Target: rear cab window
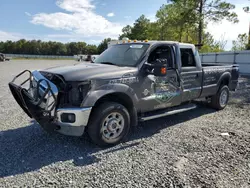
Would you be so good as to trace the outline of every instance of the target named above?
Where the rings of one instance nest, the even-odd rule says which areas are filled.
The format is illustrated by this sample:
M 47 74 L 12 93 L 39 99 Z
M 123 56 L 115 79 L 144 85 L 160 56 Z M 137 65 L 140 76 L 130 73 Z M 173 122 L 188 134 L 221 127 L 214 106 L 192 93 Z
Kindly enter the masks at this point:
M 180 50 L 181 54 L 182 68 L 189 67 L 196 67 L 196 63 L 193 51 L 191 48 L 181 48 Z

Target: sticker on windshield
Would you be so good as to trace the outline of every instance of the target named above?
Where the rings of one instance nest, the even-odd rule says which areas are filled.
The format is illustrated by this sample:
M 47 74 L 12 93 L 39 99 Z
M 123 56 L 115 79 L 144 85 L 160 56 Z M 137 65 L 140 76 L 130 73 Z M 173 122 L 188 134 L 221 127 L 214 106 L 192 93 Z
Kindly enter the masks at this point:
M 131 45 L 130 48 L 142 48 L 144 46 L 142 45 Z

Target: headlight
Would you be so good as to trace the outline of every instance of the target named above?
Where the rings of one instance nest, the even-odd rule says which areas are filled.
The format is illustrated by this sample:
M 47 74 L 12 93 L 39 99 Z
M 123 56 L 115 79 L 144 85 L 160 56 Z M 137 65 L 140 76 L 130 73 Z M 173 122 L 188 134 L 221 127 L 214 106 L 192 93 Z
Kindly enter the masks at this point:
M 70 104 L 72 104 L 74 106 L 80 106 L 80 105 L 86 96 L 88 92 L 90 89 L 90 82 L 83 82 L 81 83 L 76 83 L 72 84 L 72 88 L 69 92 L 69 100 Z

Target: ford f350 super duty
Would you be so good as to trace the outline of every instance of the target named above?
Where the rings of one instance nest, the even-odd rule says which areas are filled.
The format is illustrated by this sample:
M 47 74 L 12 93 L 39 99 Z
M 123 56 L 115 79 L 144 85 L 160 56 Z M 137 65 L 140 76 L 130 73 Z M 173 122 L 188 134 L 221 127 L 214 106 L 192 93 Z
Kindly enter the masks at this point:
M 239 72 L 239 67 L 235 64 L 231 65 L 211 64 L 201 64 L 199 55 L 194 45 L 175 42 L 158 41 L 152 42 L 146 41 L 142 42 L 124 43 L 111 46 L 91 63 L 81 63 L 76 65 L 56 67 L 43 70 L 37 70 L 33 71 L 25 70 L 14 78 L 9 84 L 10 89 L 14 97 L 17 102 L 30 118 L 34 118 L 46 131 L 56 131 L 65 135 L 80 136 L 86 131 L 95 144 L 102 145 L 111 145 L 119 143 L 127 134 L 131 126 L 135 126 L 139 121 L 145 121 L 189 110 L 196 108 L 194 101 L 203 99 L 209 101 L 210 106 L 218 110 L 224 109 L 229 101 L 229 90 L 235 90 L 238 82 Z M 29 74 L 19 85 L 16 81 L 25 74 Z

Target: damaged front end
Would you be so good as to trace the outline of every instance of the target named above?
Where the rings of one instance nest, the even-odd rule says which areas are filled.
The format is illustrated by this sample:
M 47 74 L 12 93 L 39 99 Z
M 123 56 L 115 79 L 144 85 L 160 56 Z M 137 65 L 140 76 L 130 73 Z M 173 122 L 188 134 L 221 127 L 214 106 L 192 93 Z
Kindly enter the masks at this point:
M 33 71 L 25 70 L 19 74 L 9 83 L 9 87 L 11 91 L 13 96 L 17 102 L 24 111 L 30 118 L 34 118 L 47 132 L 56 131 L 66 135 L 79 136 L 83 135 L 84 129 L 87 125 L 91 110 L 91 108 L 82 108 L 79 106 L 65 106 L 63 102 L 64 98 L 67 93 L 67 88 L 68 86 L 65 82 L 60 76 L 51 74 L 47 75 L 41 72 L 37 71 Z M 17 83 L 19 78 L 24 76 L 26 74 L 26 78 L 21 83 Z M 52 75 L 53 79 L 50 76 Z

